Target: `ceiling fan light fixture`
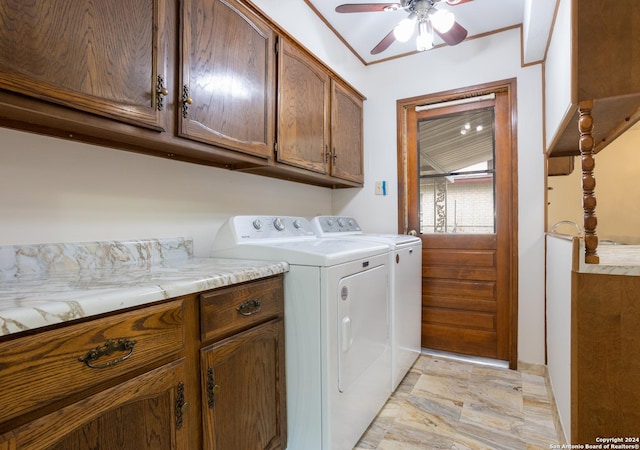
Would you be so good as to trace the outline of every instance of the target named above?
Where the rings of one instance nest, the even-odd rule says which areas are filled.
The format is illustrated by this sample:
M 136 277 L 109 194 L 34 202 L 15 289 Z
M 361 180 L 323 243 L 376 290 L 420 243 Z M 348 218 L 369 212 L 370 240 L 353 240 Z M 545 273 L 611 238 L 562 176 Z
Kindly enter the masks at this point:
M 418 35 L 416 39 L 416 47 L 419 52 L 431 49 L 433 46 L 433 35 L 429 21 L 421 20 L 418 27 Z
M 395 39 L 400 42 L 406 42 L 410 39 L 413 34 L 415 23 L 415 17 L 410 16 L 402 20 L 395 26 L 393 31 Z
M 443 33 L 450 31 L 456 21 L 455 16 L 451 11 L 445 10 L 439 10 L 432 8 L 429 13 L 429 17 L 434 27 L 438 32 Z

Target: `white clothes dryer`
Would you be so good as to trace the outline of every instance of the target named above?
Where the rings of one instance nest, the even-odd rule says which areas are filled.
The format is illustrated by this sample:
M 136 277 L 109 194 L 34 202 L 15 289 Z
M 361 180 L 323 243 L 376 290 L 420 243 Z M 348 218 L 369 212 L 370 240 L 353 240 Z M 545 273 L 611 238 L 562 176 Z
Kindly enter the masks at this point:
M 390 331 L 392 362 L 391 390 L 395 391 L 400 383 L 417 359 L 421 351 L 421 317 L 422 313 L 421 282 L 421 264 L 422 242 L 419 237 L 399 234 L 376 234 L 364 233 L 357 222 L 353 217 L 341 216 L 316 216 L 311 221 L 314 231 L 319 237 L 328 238 L 356 239 L 384 243 L 390 246 Z
M 390 384 L 391 354 L 388 329 L 389 315 L 389 247 L 385 244 L 361 240 L 323 239 L 316 237 L 308 220 L 300 217 L 234 216 L 222 225 L 214 240 L 212 256 L 289 262 L 289 271 L 284 274 L 285 296 L 285 332 L 288 450 L 343 450 L 352 449 L 391 394 Z

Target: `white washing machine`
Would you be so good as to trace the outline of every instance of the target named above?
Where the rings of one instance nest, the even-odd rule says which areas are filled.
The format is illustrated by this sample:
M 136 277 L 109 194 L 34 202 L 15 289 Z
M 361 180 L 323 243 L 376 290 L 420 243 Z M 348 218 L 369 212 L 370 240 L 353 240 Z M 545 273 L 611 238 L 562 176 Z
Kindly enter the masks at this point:
M 355 218 L 340 216 L 316 216 L 311 221 L 316 235 L 325 238 L 359 239 L 383 243 L 390 246 L 390 331 L 392 362 L 391 391 L 395 390 L 416 360 L 421 351 L 421 316 L 422 312 L 421 285 L 421 258 L 422 242 L 419 237 L 414 236 L 395 234 L 375 234 L 363 233 Z
M 351 450 L 390 395 L 391 352 L 389 334 L 389 247 L 385 244 L 362 240 L 326 239 L 316 237 L 309 221 L 302 217 L 234 216 L 224 223 L 214 239 L 212 256 L 279 261 L 288 261 L 290 270 L 284 274 L 285 296 L 285 329 L 288 450 Z

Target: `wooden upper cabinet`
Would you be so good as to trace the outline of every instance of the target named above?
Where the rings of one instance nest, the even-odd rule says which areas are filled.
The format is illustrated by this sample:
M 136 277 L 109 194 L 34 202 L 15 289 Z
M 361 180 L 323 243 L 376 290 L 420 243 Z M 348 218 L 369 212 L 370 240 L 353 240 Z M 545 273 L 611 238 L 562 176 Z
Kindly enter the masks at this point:
M 278 131 L 278 144 L 277 161 L 283 163 L 321 173 L 328 173 L 329 150 L 329 127 L 330 77 L 326 70 L 303 52 L 285 39 L 279 39 Z
M 580 154 L 579 147 L 578 109 L 581 102 L 592 101 L 594 149 L 597 153 L 640 119 L 640 39 L 637 25 L 640 21 L 640 3 L 636 0 L 620 0 L 613 2 L 604 2 L 600 0 L 560 0 L 545 62 L 544 76 L 546 153 L 550 156 L 574 156 Z
M 331 175 L 337 177 L 361 183 L 364 181 L 363 160 L 363 99 L 353 91 L 336 80 L 332 80 L 331 101 L 331 130 L 332 158 Z
M 362 186 L 362 97 L 316 57 L 263 15 L 249 0 L 50 0 L 44 1 L 0 0 L 0 125 L 180 160 L 245 171 L 332 188 Z M 275 35 L 280 36 L 279 51 Z
M 163 113 L 165 89 L 163 68 L 166 63 L 165 47 L 161 41 L 164 37 L 164 28 L 165 0 L 115 0 L 103 1 L 81 0 L 54 0 L 31 2 L 20 0 L 3 0 L 0 4 L 0 88 L 132 124 L 159 130 L 163 129 Z
M 182 56 L 182 90 L 180 94 L 179 131 L 180 136 L 266 158 L 272 156 L 274 139 L 275 85 L 275 35 L 269 24 L 235 0 L 184 0 L 183 5 Z

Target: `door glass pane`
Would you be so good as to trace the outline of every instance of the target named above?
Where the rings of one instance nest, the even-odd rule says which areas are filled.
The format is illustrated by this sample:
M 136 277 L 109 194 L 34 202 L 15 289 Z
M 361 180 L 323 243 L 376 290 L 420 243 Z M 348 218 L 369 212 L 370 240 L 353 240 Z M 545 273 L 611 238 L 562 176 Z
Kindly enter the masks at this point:
M 418 138 L 420 185 L 420 233 L 465 233 L 488 234 L 495 233 L 495 181 L 494 158 L 495 152 L 494 115 L 492 108 L 421 120 L 418 123 Z

